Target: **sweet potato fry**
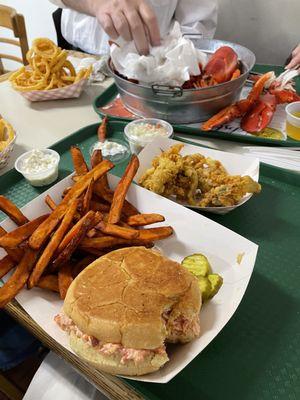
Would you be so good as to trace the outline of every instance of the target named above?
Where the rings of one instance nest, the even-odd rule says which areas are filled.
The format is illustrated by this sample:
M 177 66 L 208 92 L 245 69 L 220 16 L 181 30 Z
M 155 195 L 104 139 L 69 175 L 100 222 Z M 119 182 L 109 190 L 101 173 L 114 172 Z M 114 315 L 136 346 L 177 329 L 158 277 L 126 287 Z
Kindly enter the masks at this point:
M 58 255 L 51 265 L 51 270 L 55 270 L 63 265 L 68 262 L 74 252 L 79 244 L 85 236 L 88 230 L 93 226 L 95 213 L 93 211 L 89 211 L 85 216 L 81 218 L 78 222 L 72 229 L 72 235 L 70 235 L 70 239 L 62 251 Z
M 20 262 L 17 266 L 14 272 L 8 280 L 0 289 L 0 308 L 2 308 L 17 295 L 22 288 L 23 288 L 36 261 L 38 256 L 38 251 L 27 248 Z
M 62 201 L 44 222 L 38 227 L 29 240 L 29 244 L 31 248 L 35 249 L 39 249 L 45 242 L 49 237 L 59 222 L 63 217 L 69 205 L 72 201 L 80 196 L 88 186 L 91 180 L 94 179 L 95 181 L 101 177 L 105 173 L 113 167 L 113 163 L 108 160 L 104 160 L 104 161 L 86 174 L 77 182 L 74 185 Z
M 143 226 L 164 221 L 165 219 L 162 215 L 158 214 L 136 214 L 138 215 L 129 216 L 126 222 L 130 226 Z
M 165 227 L 162 227 L 152 228 L 141 230 L 138 231 L 139 234 L 138 239 L 144 240 L 145 241 L 154 241 L 164 239 L 172 235 L 173 233 L 173 228 L 169 226 Z
M 90 211 L 90 212 L 81 218 L 72 228 L 65 236 L 63 240 L 61 242 L 59 246 L 55 255 L 56 256 L 55 258 L 62 252 L 73 238 L 77 235 L 81 228 L 81 227 L 85 222 L 87 217 L 89 221 L 90 216 L 93 215 L 93 220 L 91 224 L 91 226 L 89 230 L 91 229 L 101 221 L 103 217 L 101 213 L 100 212 L 96 212 Z M 87 216 L 89 213 L 88 217 Z
M 105 204 L 94 200 L 91 200 L 90 205 L 91 210 L 96 211 L 105 212 L 109 212 L 110 208 L 110 206 L 109 204 Z
M 125 198 L 130 185 L 138 169 L 139 165 L 139 161 L 136 155 L 133 155 L 126 169 L 124 174 L 118 184 L 116 189 L 114 193 L 113 199 L 110 210 L 108 222 L 112 224 L 117 223 L 120 219 Z
M 54 211 L 57 206 L 56 204 L 49 194 L 47 196 L 46 194 L 45 201 L 45 202 L 52 211 Z
M 71 190 L 72 186 L 68 186 L 70 187 L 66 187 L 63 191 L 62 196 L 63 199 L 67 194 L 70 190 Z M 79 178 L 75 181 L 78 182 L 80 180 L 81 176 L 76 177 Z
M 19 248 L 15 248 L 11 249 L 7 248 L 4 247 L 4 249 L 10 257 L 11 259 L 17 263 L 20 261 L 23 255 L 23 250 Z M 7 232 L 1 225 L 0 228 L 0 238 L 7 234 Z
M 76 212 L 78 203 L 78 199 L 75 199 L 71 204 L 66 213 L 60 225 L 57 230 L 53 235 L 48 244 L 42 253 L 31 274 L 28 283 L 28 288 L 32 288 L 37 284 L 45 269 L 48 265 L 66 232 L 67 232 Z
M 72 268 L 70 263 L 65 263 L 60 269 L 58 275 L 58 283 L 59 291 L 61 299 L 65 299 L 65 298 L 67 291 L 73 280 L 72 273 Z
M 102 153 L 101 149 L 95 149 L 92 154 L 91 159 L 91 164 L 92 168 L 99 164 L 103 161 Z
M 136 239 L 130 239 L 119 238 L 111 236 L 101 236 L 103 237 L 85 238 L 81 241 L 79 248 L 83 250 L 86 250 L 87 248 L 102 249 L 113 247 L 121 245 L 132 246 L 143 246 L 149 244 L 150 240 Z
M 83 198 L 81 213 L 81 215 L 85 215 L 89 210 L 90 208 L 90 204 L 93 192 L 94 181 L 93 178 L 90 182 L 88 187 Z
M 75 146 L 71 146 L 70 152 L 71 152 L 72 159 L 76 175 L 82 175 L 86 174 L 89 170 L 87 165 L 84 159 L 84 157 L 79 147 Z
M 106 115 L 102 120 L 100 125 L 99 125 L 97 133 L 98 137 L 98 141 L 100 142 L 104 142 L 106 140 L 107 132 L 107 128 L 108 118 Z
M 0 279 L 8 273 L 16 264 L 12 258 L 8 255 L 5 256 L 5 257 L 0 260 Z
M 98 249 L 87 247 L 82 247 L 82 249 L 81 250 L 90 255 L 93 255 L 97 257 L 100 257 L 105 254 L 105 252 Z
M 128 228 L 112 224 L 107 223 L 103 221 L 102 221 L 97 225 L 96 224 L 95 228 L 108 235 L 109 235 L 126 239 L 134 239 L 138 237 L 139 235 L 139 231 L 131 228 Z
M 114 193 L 111 189 L 105 190 L 104 191 L 101 185 L 99 185 L 99 182 L 95 182 L 94 189 L 94 193 L 108 203 L 111 204 L 113 200 Z M 123 205 L 122 212 L 125 216 L 129 216 L 138 214 L 139 213 L 137 209 L 129 202 L 125 199 Z
M 93 228 L 88 231 L 86 236 L 90 238 L 91 238 L 97 235 L 97 230 L 94 228 Z
M 0 210 L 2 211 L 12 219 L 19 226 L 29 222 L 29 221 L 25 215 L 20 211 L 18 207 L 5 197 L 1 195 L 0 196 Z
M 98 187 L 98 191 L 102 192 L 109 191 L 110 191 L 108 181 L 107 174 L 104 174 L 98 181 L 97 183 Z M 91 163 L 93 169 L 96 165 L 97 165 L 103 161 L 102 153 L 100 149 L 96 149 L 95 151 L 94 149 L 91 159 Z
M 46 214 L 39 217 L 22 225 L 14 230 L 5 234 L 4 236 L 0 237 L 0 246 L 5 248 L 9 248 L 12 249 L 18 246 L 32 234 L 37 228 L 49 215 L 50 214 Z
M 56 292 L 59 292 L 58 280 L 58 276 L 56 275 L 49 274 L 49 275 L 42 276 L 38 282 L 37 287 L 48 290 Z
M 72 275 L 74 279 L 82 270 L 83 270 L 96 259 L 96 257 L 92 255 L 88 255 L 74 265 L 72 269 Z

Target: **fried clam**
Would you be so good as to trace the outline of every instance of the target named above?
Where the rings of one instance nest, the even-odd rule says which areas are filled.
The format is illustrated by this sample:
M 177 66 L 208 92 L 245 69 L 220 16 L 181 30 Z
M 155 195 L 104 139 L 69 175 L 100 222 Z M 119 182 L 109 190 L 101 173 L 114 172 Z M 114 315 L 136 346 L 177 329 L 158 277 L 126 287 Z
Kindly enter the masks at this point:
M 256 182 L 249 176 L 230 176 L 220 161 L 210 158 L 198 153 L 184 156 L 179 155 L 184 144 L 176 144 L 153 159 L 151 168 L 146 171 L 140 179 L 139 184 L 145 188 L 163 196 L 171 198 L 175 197 L 178 201 L 186 203 L 193 206 L 209 207 L 232 206 L 238 204 L 241 199 L 248 193 L 259 193 L 261 189 L 260 184 Z

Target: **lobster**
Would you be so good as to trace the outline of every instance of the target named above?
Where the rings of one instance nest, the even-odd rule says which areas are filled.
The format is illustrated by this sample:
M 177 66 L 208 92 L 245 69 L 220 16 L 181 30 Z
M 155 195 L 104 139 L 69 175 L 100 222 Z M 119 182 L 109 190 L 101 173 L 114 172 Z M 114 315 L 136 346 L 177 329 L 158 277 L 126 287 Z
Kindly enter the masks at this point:
M 239 65 L 238 56 L 232 48 L 228 46 L 222 46 L 212 55 L 204 69 L 204 71 L 200 82 L 200 86 L 204 87 L 216 85 L 221 83 L 229 81 L 238 77 L 242 73 L 238 67 Z
M 296 92 L 291 82 L 294 77 L 298 75 L 298 71 L 286 71 L 278 77 L 271 71 L 261 76 L 255 83 L 247 98 L 239 101 L 223 109 L 207 121 L 203 123 L 201 129 L 207 131 L 217 128 L 237 118 L 241 118 L 241 128 L 246 132 L 254 134 L 259 132 L 268 126 L 272 119 L 278 104 L 300 101 L 300 97 Z
M 241 73 L 239 66 L 238 56 L 232 48 L 228 46 L 222 46 L 212 55 L 203 70 L 201 65 L 199 65 L 200 70 L 201 74 L 197 76 L 191 76 L 189 80 L 183 84 L 182 89 L 200 88 L 207 87 L 215 85 L 235 79 L 239 77 Z

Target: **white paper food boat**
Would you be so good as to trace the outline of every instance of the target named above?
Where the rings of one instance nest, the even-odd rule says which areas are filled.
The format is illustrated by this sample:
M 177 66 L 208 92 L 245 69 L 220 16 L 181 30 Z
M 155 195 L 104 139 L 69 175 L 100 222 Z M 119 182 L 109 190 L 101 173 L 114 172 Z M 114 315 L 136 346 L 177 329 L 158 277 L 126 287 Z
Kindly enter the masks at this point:
M 155 212 L 163 214 L 166 220 L 162 225 L 171 225 L 176 233 L 171 237 L 155 244 L 166 256 L 179 262 L 186 256 L 198 252 L 205 254 L 208 258 L 215 272 L 221 274 L 224 280 L 224 284 L 219 292 L 209 303 L 204 305 L 200 313 L 201 327 L 201 337 L 185 345 L 172 346 L 171 352 L 169 352 L 170 360 L 160 371 L 147 375 L 130 379 L 148 382 L 165 383 L 171 380 L 175 376 L 198 355 L 211 342 L 233 315 L 244 295 L 254 267 L 258 246 L 230 230 L 191 210 L 153 193 L 136 185 L 131 185 L 128 195 L 128 200 L 134 204 L 141 212 L 148 213 Z M 55 340 L 70 351 L 68 336 L 53 321 L 54 316 L 60 312 L 63 303 L 57 294 L 36 288 L 29 290 L 23 289 L 16 298 L 25 311 Z M 45 196 L 49 193 L 54 200 L 59 202 L 64 189 L 72 184 L 70 175 L 21 208 L 25 215 L 30 219 L 49 211 L 44 201 Z M 0 224 L 9 231 L 15 228 L 14 222 L 7 219 Z M 108 177 L 113 189 L 120 178 L 112 176 Z M 0 257 L 4 256 L 4 252 L 1 248 Z
M 187 144 L 184 143 L 184 147 L 181 151 L 181 155 L 186 155 L 200 153 L 206 157 L 210 157 L 221 162 L 229 174 L 234 175 L 249 175 L 253 180 L 258 181 L 259 177 L 259 159 L 257 158 L 219 151 L 199 146 Z M 145 147 L 139 154 L 140 167 L 134 181 L 138 182 L 141 176 L 151 167 L 151 163 L 154 157 L 176 144 L 182 144 L 182 142 L 165 138 L 156 138 L 153 142 L 145 146 Z M 237 208 L 249 200 L 252 196 L 252 194 L 247 194 L 237 205 L 224 207 L 206 207 L 192 206 L 186 203 L 179 203 L 185 206 L 199 210 L 219 214 L 225 214 Z

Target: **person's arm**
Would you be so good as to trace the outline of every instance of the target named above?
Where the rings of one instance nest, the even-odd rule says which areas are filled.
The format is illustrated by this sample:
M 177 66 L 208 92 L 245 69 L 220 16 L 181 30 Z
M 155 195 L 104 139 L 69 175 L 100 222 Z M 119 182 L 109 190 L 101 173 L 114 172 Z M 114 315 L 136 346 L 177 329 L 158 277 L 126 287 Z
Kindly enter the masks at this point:
M 178 3 L 175 14 L 175 19 L 180 23 L 181 27 L 183 33 L 198 33 L 202 34 L 206 38 L 212 38 L 215 32 L 217 24 L 217 12 L 218 8 L 217 4 L 217 0 L 179 0 Z
M 145 0 L 63 0 L 63 4 L 67 7 L 88 15 L 96 17 L 102 27 L 109 37 L 115 40 L 120 36 L 127 41 L 134 40 L 136 47 L 140 54 L 147 54 L 149 51 L 149 42 L 154 46 L 160 44 L 160 34 L 157 19 L 152 9 Z M 50 0 L 52 1 L 57 4 L 57 0 Z
M 298 65 L 300 65 L 300 44 L 292 51 L 291 56 L 291 58 L 289 62 L 286 66 L 285 68 L 288 69 L 292 69 L 296 67 Z

